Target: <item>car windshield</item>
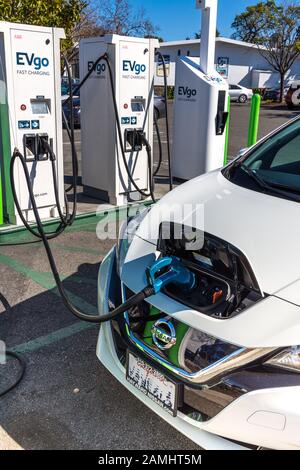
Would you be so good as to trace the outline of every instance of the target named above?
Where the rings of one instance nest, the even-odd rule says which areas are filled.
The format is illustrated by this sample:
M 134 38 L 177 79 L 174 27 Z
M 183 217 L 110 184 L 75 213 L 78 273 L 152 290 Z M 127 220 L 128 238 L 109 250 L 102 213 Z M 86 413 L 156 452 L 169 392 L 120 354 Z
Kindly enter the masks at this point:
M 224 176 L 234 183 L 252 190 L 263 192 L 279 197 L 288 198 L 300 202 L 300 118 L 268 138 L 247 156 L 243 156 L 234 162 L 224 170 Z

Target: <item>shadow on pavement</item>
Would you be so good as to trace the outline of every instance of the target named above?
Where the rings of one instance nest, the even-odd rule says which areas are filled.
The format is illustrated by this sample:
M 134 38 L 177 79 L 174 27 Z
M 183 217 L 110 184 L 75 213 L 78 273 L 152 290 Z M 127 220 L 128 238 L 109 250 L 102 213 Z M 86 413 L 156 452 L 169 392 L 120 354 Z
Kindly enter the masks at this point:
M 101 365 L 96 356 L 96 348 L 99 326 L 80 322 L 73 318 L 63 305 L 55 290 L 51 289 L 34 296 L 14 306 L 10 306 L 5 296 L 1 295 L 1 302 L 6 310 L 0 316 L 0 337 L 6 341 L 8 346 L 22 353 L 27 363 L 27 371 L 23 383 L 0 401 L 0 424 L 10 442 L 10 448 L 39 449 L 102 449 L 107 450 L 128 449 L 195 450 L 197 446 L 182 436 L 143 405 L 116 381 Z M 91 313 L 95 313 L 97 293 L 97 277 L 99 264 L 80 264 L 77 272 L 65 279 L 64 284 L 78 306 Z M 17 371 L 17 364 L 10 363 L 0 368 L 0 387 L 4 387 Z M 5 437 L 0 444 L 0 448 L 6 448 Z

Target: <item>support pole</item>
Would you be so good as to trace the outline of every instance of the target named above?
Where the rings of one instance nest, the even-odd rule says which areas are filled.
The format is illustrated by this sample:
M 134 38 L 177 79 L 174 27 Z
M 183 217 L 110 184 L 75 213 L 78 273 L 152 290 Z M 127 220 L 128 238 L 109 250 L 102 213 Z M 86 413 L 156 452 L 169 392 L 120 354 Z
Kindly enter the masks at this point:
M 217 22 L 218 0 L 196 0 L 196 4 L 197 8 L 202 10 L 201 34 L 200 57 L 200 65 L 202 72 L 208 75 L 214 73 L 215 69 L 215 58 L 216 36 Z
M 249 127 L 248 136 L 248 147 L 250 147 L 255 144 L 256 144 L 258 136 L 259 124 L 260 113 L 261 101 L 261 96 L 258 94 L 254 94 L 252 99 L 251 108 Z
M 230 122 L 231 104 L 231 99 L 229 95 L 228 97 L 228 116 L 226 126 L 225 140 L 224 159 L 224 166 L 226 166 L 228 162 L 228 156 L 229 138 Z
M 1 150 L 1 144 L 0 147 L 0 226 L 4 224 L 4 198 L 2 180 L 3 176 L 4 162 L 4 153 L 2 148 Z M 0 132 L 1 134 L 1 129 L 3 125 L 2 113 L 2 109 L 3 105 L 0 99 Z M 0 145 L 2 140 L 0 134 Z
M 1 166 L 0 168 L 0 226 L 4 224 L 4 219 L 3 202 L 2 183 L 2 175 Z
M 0 226 L 6 222 L 15 223 L 14 204 L 10 184 L 10 157 L 11 159 L 10 150 L 11 149 L 10 142 L 10 137 L 9 114 L 6 96 L 6 86 L 4 82 L 0 80 Z

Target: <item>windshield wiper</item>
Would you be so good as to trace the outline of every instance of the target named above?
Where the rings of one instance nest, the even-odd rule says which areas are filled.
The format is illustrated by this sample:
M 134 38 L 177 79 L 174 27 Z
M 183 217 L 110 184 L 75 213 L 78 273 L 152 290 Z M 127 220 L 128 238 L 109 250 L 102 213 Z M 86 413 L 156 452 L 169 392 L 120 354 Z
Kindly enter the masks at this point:
M 252 178 L 257 184 L 259 186 L 263 189 L 268 190 L 273 189 L 260 177 L 259 177 L 255 171 L 251 169 L 246 165 L 242 163 L 241 163 L 239 167 L 245 172 L 249 175 L 248 176 Z
M 270 191 L 281 196 L 291 199 L 297 202 L 300 202 L 300 196 L 297 196 L 293 194 L 292 195 L 288 188 L 285 189 L 287 190 L 280 189 L 280 185 L 275 183 L 274 184 L 270 184 L 268 183 L 263 179 L 253 170 L 246 165 L 242 163 L 238 166 L 245 172 L 246 172 L 249 177 L 253 179 L 260 188 L 266 191 Z
M 299 187 L 297 188 L 293 186 L 289 186 L 282 183 L 274 182 L 269 182 L 268 184 L 273 187 L 276 188 L 284 190 L 290 192 L 292 192 L 300 194 L 300 189 Z

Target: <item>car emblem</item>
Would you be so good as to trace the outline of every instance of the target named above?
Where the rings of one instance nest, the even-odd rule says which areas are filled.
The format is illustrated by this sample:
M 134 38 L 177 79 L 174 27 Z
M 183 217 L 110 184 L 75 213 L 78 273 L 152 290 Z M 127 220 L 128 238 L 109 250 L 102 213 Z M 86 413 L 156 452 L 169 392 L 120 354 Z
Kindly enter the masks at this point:
M 176 337 L 176 331 L 173 324 L 172 325 L 171 319 L 166 319 L 162 320 L 158 320 L 153 326 L 151 331 L 154 344 L 161 350 L 167 350 L 174 346 L 177 340 Z

